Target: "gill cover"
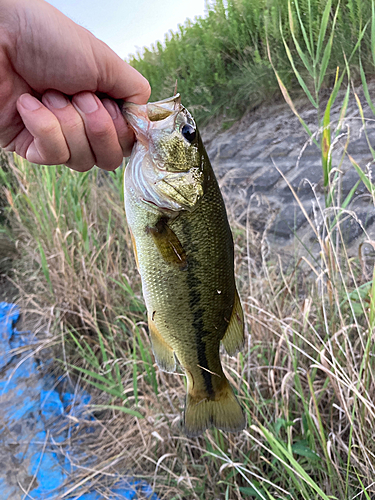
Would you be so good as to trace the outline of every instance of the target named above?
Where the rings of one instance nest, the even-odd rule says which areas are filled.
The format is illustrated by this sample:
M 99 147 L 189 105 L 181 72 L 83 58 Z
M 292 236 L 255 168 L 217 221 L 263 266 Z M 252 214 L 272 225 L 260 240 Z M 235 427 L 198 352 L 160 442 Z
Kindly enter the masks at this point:
M 142 203 L 147 203 L 151 209 L 169 213 L 184 210 L 193 210 L 204 193 L 204 157 L 200 152 L 200 138 L 194 120 L 188 111 L 181 105 L 179 93 L 171 98 L 156 102 L 143 105 L 131 103 L 124 103 L 123 112 L 126 120 L 136 135 L 136 142 L 128 165 L 125 172 L 125 180 L 126 188 Z

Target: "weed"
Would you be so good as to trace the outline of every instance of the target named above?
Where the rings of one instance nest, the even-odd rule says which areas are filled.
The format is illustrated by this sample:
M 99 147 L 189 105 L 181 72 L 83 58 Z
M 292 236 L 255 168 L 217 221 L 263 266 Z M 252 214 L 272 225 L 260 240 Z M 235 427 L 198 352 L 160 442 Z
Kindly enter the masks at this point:
M 366 96 L 369 100 L 366 70 L 372 63 L 363 57 L 368 28 L 375 37 L 374 7 L 355 0 L 340 2 L 295 1 L 291 2 L 218 2 L 211 6 L 207 17 L 181 27 L 179 33 L 170 35 L 166 44 L 145 52 L 138 65 L 158 83 L 154 92 L 166 97 L 176 77 L 170 69 L 178 61 L 182 92 L 202 110 L 220 105 L 220 92 L 227 92 L 228 69 L 237 68 L 232 80 L 244 78 L 245 73 L 237 72 L 245 58 L 255 83 L 256 68 L 263 68 L 265 76 L 274 70 L 287 101 L 322 152 L 322 170 L 325 188 L 325 204 L 321 206 L 317 198 L 317 217 L 308 220 L 316 239 L 317 252 L 308 251 L 296 241 L 296 258 L 286 265 L 276 253 L 267 252 L 267 227 L 262 235 L 253 230 L 248 217 L 245 226 L 231 217 L 236 250 L 236 273 L 248 328 L 247 345 L 234 359 L 223 354 L 224 370 L 247 413 L 248 428 L 238 435 L 209 429 L 201 438 L 188 439 L 181 430 L 181 414 L 184 404 L 184 377 L 166 374 L 156 368 L 148 338 L 139 277 L 136 271 L 123 206 L 121 171 L 110 175 L 96 170 L 82 175 L 62 167 L 36 167 L 17 157 L 1 175 L 8 225 L 22 257 L 15 263 L 14 278 L 23 298 L 25 310 L 41 315 L 48 327 L 62 373 L 89 386 L 95 400 L 91 408 L 102 428 L 100 439 L 86 452 L 97 460 L 96 474 L 111 475 L 110 470 L 131 471 L 137 477 L 150 481 L 161 498 L 279 499 L 292 500 L 374 498 L 375 354 L 373 339 L 375 320 L 375 275 L 364 260 L 365 247 L 375 243 L 361 241 L 358 257 L 351 254 L 342 233 L 343 218 L 349 215 L 356 187 L 341 201 L 339 186 L 342 157 L 347 156 L 349 137 L 338 160 L 331 154 L 337 143 L 337 135 L 345 120 L 354 62 L 359 47 L 362 58 L 359 66 Z M 317 113 L 317 132 L 312 132 L 304 123 L 288 90 L 292 74 Z M 350 156 L 351 163 L 372 196 L 374 192 L 371 176 Z M 343 99 L 337 126 L 332 123 L 331 111 L 334 99 Z M 83 468 L 75 486 L 92 478 L 94 473 Z M 333 86 L 327 96 L 323 86 L 329 77 Z M 368 123 L 357 99 L 363 128 Z M 289 72 L 280 71 L 280 60 L 289 64 Z M 338 54 L 337 39 L 348 58 Z M 161 79 L 160 66 L 168 79 Z M 228 199 L 228 213 L 234 212 Z
M 301 85 L 314 107 L 318 106 L 316 91 L 330 88 L 335 77 L 336 67 L 345 68 L 345 55 L 348 59 L 352 73 L 360 75 L 358 60 L 349 57 L 358 49 L 358 40 L 362 38 L 362 54 L 370 54 L 371 36 L 365 25 L 371 17 L 371 2 L 354 0 L 340 1 L 300 0 L 296 2 L 276 0 L 215 0 L 207 4 L 207 16 L 185 21 L 176 32 L 170 31 L 166 36 L 163 44 L 159 42 L 150 48 L 146 48 L 129 58 L 129 62 L 151 82 L 153 100 L 164 98 L 172 93 L 176 79 L 185 104 L 201 122 L 213 115 L 219 115 L 230 118 L 237 118 L 247 109 L 274 98 L 278 90 L 278 84 L 267 54 L 267 45 L 272 56 L 273 64 L 287 88 L 294 91 Z M 369 58 L 364 56 L 363 64 L 368 75 L 375 73 Z M 310 93 L 311 83 L 315 90 Z

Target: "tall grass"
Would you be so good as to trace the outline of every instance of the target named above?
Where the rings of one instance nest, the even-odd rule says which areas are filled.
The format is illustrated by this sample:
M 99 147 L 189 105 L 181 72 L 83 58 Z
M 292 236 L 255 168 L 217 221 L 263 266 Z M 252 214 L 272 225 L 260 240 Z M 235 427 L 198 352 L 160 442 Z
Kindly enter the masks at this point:
M 200 70 L 208 88 L 189 94 L 200 109 L 208 109 L 225 90 L 225 71 L 240 60 L 253 71 L 264 66 L 266 75 L 273 75 L 303 127 L 322 150 L 322 171 L 325 187 L 325 204 L 321 205 L 317 195 L 314 218 L 308 220 L 315 238 L 314 248 L 308 252 L 296 241 L 295 260 L 287 266 L 275 252 L 267 252 L 267 229 L 261 234 L 254 232 L 249 218 L 244 226 L 234 217 L 230 197 L 227 203 L 235 240 L 237 280 L 250 333 L 245 349 L 234 359 L 223 354 L 225 371 L 247 413 L 248 428 L 238 436 L 211 429 L 198 439 L 188 439 L 181 431 L 181 412 L 184 404 L 185 384 L 183 376 L 165 374 L 156 368 L 148 339 L 139 277 L 136 271 L 123 206 L 120 172 L 109 174 L 96 170 L 81 175 L 63 167 L 38 167 L 16 157 L 8 168 L 0 171 L 3 199 L 7 199 L 6 228 L 16 242 L 21 256 L 14 264 L 13 278 L 22 296 L 25 310 L 41 316 L 47 326 L 62 373 L 89 386 L 95 400 L 91 408 L 103 427 L 101 440 L 90 446 L 89 454 L 96 458 L 96 470 L 129 472 L 148 480 L 163 499 L 336 499 L 375 498 L 375 402 L 375 355 L 373 338 L 375 323 L 375 292 L 374 263 L 366 260 L 366 246 L 373 245 L 364 229 L 357 256 L 346 245 L 342 229 L 344 218 L 353 215 L 350 209 L 355 189 L 342 201 L 339 188 L 341 157 L 332 154 L 338 144 L 337 135 L 343 129 L 353 73 L 358 65 L 366 97 L 374 108 L 367 81 L 375 51 L 365 52 L 369 39 L 375 48 L 375 8 L 365 2 L 321 2 L 298 0 L 292 2 L 250 2 L 214 3 L 207 19 L 185 27 L 156 52 L 146 52 L 142 62 L 160 78 L 157 97 L 168 96 L 158 65 L 162 60 L 167 78 L 173 52 L 187 83 L 194 83 L 194 73 L 179 51 L 190 40 L 191 57 L 196 56 L 196 76 Z M 290 91 L 293 78 L 316 112 L 316 128 L 309 130 Z M 350 161 L 373 197 L 374 183 L 353 156 Z M 338 121 L 332 124 L 331 111 L 335 99 L 342 100 Z M 365 133 L 367 121 L 358 98 L 358 106 Z M 82 468 L 80 479 L 91 477 L 91 472 Z M 349 138 L 345 138 L 342 154 L 347 156 Z M 323 85 L 332 78 L 329 92 Z M 242 50 L 245 39 L 250 52 Z
M 316 79 L 318 67 L 314 64 L 307 68 L 305 62 L 316 46 L 318 53 L 330 46 L 331 56 L 322 81 L 315 81 L 320 87 L 329 88 L 335 76 L 336 66 L 345 67 L 344 55 L 350 56 L 371 14 L 371 0 L 347 0 L 327 2 L 319 0 L 300 0 L 296 9 L 296 3 L 283 0 L 215 0 L 207 4 L 207 16 L 186 21 L 175 33 L 171 31 L 166 35 L 163 43 L 158 42 L 150 48 L 145 48 L 135 56 L 130 58 L 130 63 L 150 80 L 152 91 L 152 99 L 164 98 L 172 93 L 176 79 L 185 104 L 201 119 L 206 119 L 213 114 L 224 114 L 229 119 L 239 116 L 247 107 L 254 107 L 274 96 L 278 89 L 277 81 L 267 55 L 267 44 L 269 45 L 273 63 L 288 88 L 292 90 L 298 88 L 298 78 L 289 63 L 290 58 L 286 47 L 296 64 L 295 70 L 308 81 Z M 366 33 L 363 40 L 363 54 L 370 53 L 370 35 Z M 363 62 L 366 72 L 374 73 L 369 57 L 365 57 Z M 352 73 L 359 74 L 358 59 L 350 61 Z M 320 18 L 326 16 L 326 31 L 320 32 Z M 334 37 L 329 36 L 335 24 Z
M 226 372 L 247 413 L 248 428 L 237 436 L 212 429 L 199 439 L 186 439 L 180 427 L 185 390 L 184 377 L 162 373 L 155 366 L 147 334 L 139 280 L 129 246 L 130 240 L 125 221 L 120 186 L 121 173 L 105 174 L 98 171 L 80 175 L 62 167 L 37 167 L 17 158 L 10 171 L 15 180 L 4 189 L 10 204 L 8 218 L 22 256 L 15 266 L 15 280 L 22 294 L 26 310 L 39 314 L 47 321 L 62 372 L 89 384 L 94 398 L 92 409 L 103 424 L 102 439 L 89 449 L 100 468 L 111 464 L 122 472 L 131 471 L 150 482 L 162 498 L 343 499 L 375 494 L 374 483 L 375 375 L 373 333 L 375 318 L 373 277 L 365 274 L 360 261 L 348 255 L 341 235 L 339 218 L 334 229 L 325 222 L 321 228 L 313 226 L 320 248 L 320 257 L 298 260 L 291 272 L 265 252 L 266 234 L 254 234 L 250 219 L 244 227 L 231 217 L 235 237 L 237 278 L 251 336 L 245 349 L 235 358 L 223 357 Z M 327 222 L 326 208 L 321 207 L 321 219 Z
M 231 218 L 235 236 L 237 277 L 251 334 L 247 347 L 235 359 L 223 356 L 225 369 L 247 413 L 248 429 L 236 436 L 212 429 L 199 439 L 186 439 L 180 425 L 185 390 L 183 377 L 161 373 L 155 366 L 145 328 L 144 310 L 140 297 L 140 283 L 130 251 L 120 188 L 121 175 L 95 172 L 80 175 L 62 167 L 37 167 L 17 158 L 10 171 L 11 183 L 4 174 L 5 192 L 10 204 L 8 218 L 23 258 L 16 263 L 15 280 L 24 298 L 25 308 L 48 319 L 63 373 L 89 383 L 95 400 L 92 409 L 103 424 L 102 439 L 89 450 L 99 464 L 121 464 L 120 471 L 130 470 L 151 482 L 162 498 L 272 498 L 295 499 L 371 498 L 374 494 L 374 443 L 372 435 L 375 422 L 375 354 L 372 339 L 375 320 L 375 289 L 373 277 L 366 274 L 361 261 L 349 256 L 341 235 L 339 213 L 333 229 L 325 207 L 321 207 L 322 226 L 318 228 L 311 222 L 320 248 L 319 259 L 313 254 L 309 260 L 299 259 L 290 273 L 280 261 L 271 259 L 265 251 L 266 234 L 254 234 L 250 219 L 245 227 Z

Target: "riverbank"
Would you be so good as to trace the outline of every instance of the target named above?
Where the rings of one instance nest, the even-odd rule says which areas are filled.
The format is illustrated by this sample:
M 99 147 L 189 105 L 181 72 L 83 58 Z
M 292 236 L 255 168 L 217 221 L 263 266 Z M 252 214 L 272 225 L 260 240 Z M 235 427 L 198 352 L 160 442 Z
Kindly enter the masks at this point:
M 99 413 L 102 435 L 90 450 L 97 460 L 97 479 L 105 476 L 111 463 L 111 473 L 133 471 L 150 483 L 161 498 L 273 498 L 352 498 L 364 491 L 373 496 L 374 445 L 370 434 L 375 426 L 375 369 L 372 337 L 375 321 L 375 289 L 365 240 L 373 238 L 372 201 L 364 182 L 372 178 L 372 156 L 365 133 L 372 142 L 372 114 L 359 92 L 365 115 L 364 124 L 352 94 L 338 139 L 332 141 L 332 176 L 341 172 L 333 182 L 341 186 L 330 205 L 324 195 L 320 149 L 308 139 L 298 119 L 282 101 L 246 113 L 242 120 L 225 132 L 218 121 L 203 129 L 203 136 L 226 201 L 235 242 L 236 276 L 249 333 L 244 349 L 236 358 L 222 357 L 225 370 L 247 415 L 248 428 L 238 435 L 213 430 L 198 439 L 187 439 L 180 428 L 185 395 L 184 378 L 163 373 L 155 366 L 147 333 L 144 307 L 123 208 L 120 172 L 106 175 L 99 171 L 79 175 L 63 167 L 37 167 L 16 159 L 14 185 L 9 187 L 13 209 L 9 214 L 9 226 L 16 228 L 18 256 L 13 262 L 15 280 L 24 303 L 43 321 L 42 335 L 47 335 L 55 349 L 57 372 L 79 383 L 93 395 L 93 402 L 111 409 Z M 296 108 L 321 143 L 315 112 L 306 100 L 295 101 Z M 358 175 L 347 152 L 369 176 L 356 186 Z M 331 112 L 332 132 L 339 118 L 341 94 Z M 80 481 L 90 477 L 91 471 L 82 471 Z M 120 470 L 116 467 L 118 457 L 125 457 Z

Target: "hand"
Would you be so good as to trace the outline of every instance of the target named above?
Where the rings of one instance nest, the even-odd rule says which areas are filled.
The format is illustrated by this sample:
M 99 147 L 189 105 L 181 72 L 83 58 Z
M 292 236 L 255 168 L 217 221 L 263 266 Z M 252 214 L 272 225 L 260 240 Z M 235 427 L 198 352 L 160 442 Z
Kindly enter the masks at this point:
M 122 99 L 141 104 L 146 103 L 150 94 L 148 81 L 133 68 L 123 61 L 105 44 L 43 0 L 0 0 L 0 145 L 9 151 L 14 151 L 31 162 L 42 164 L 65 164 L 78 171 L 88 171 L 94 164 L 106 170 L 113 170 L 121 164 L 123 156 L 129 156 L 135 137 L 120 112 L 116 103 L 109 98 L 99 99 L 95 93 L 105 94 L 115 99 Z

